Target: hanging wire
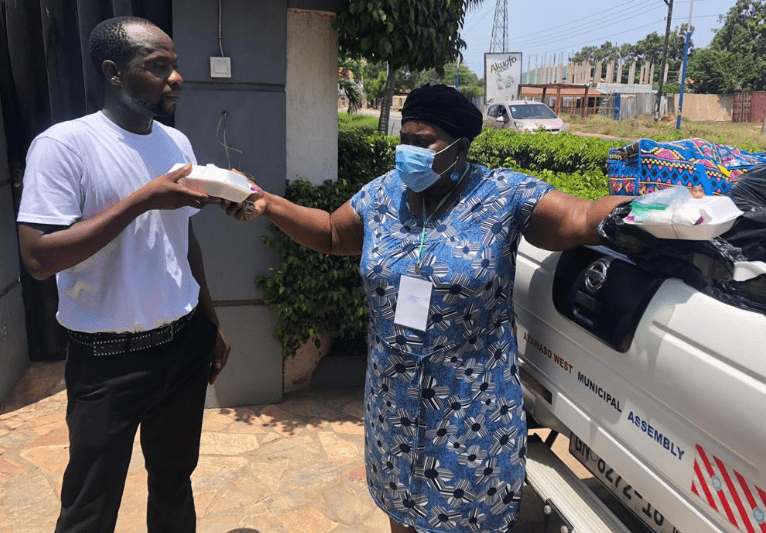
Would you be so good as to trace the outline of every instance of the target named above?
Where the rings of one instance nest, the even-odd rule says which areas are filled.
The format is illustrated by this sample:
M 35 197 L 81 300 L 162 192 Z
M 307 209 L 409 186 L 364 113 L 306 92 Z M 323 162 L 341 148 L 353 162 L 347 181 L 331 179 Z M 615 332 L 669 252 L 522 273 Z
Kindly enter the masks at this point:
M 219 0 L 218 5 L 218 41 L 221 57 L 225 57 L 222 44 L 222 0 Z
M 226 154 L 228 169 L 232 169 L 231 153 L 239 154 L 236 163 L 236 167 L 239 168 L 244 152 L 229 145 L 226 139 L 226 120 L 228 116 L 228 112 L 224 110 L 221 114 L 216 131 L 216 139 L 219 145 L 221 145 L 224 149 Z

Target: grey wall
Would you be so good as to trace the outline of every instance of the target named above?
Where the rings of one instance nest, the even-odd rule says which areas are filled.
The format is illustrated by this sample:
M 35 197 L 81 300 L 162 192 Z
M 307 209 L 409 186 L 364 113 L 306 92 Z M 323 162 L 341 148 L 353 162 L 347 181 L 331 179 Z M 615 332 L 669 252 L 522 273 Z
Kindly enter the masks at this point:
M 200 164 L 213 163 L 222 167 L 232 166 L 252 175 L 265 189 L 278 194 L 284 194 L 286 163 L 285 134 L 286 27 L 287 11 L 286 0 L 227 0 L 222 3 L 222 44 L 225 55 L 232 59 L 232 79 L 210 78 L 209 57 L 220 55 L 218 36 L 218 2 L 211 0 L 173 0 L 173 37 L 179 58 L 179 69 L 184 79 L 183 95 L 176 113 L 175 126 L 189 136 Z M 207 277 L 223 330 L 233 346 L 228 365 L 208 394 L 207 407 L 273 403 L 282 399 L 282 358 L 279 344 L 273 336 L 275 322 L 273 313 L 266 309 L 254 284 L 254 277 L 277 265 L 277 258 L 260 240 L 268 231 L 268 222 L 264 219 L 245 224 L 229 218 L 217 206 L 208 206 L 192 220 L 203 251 Z M 223 145 L 230 145 L 229 159 Z
M 4 128 L 0 127 L 0 402 L 4 401 L 24 373 L 29 364 L 25 319 L 20 279 L 17 233 L 11 193 L 11 184 L 7 158 L 7 148 Z M 0 106 L 0 117 L 3 110 Z

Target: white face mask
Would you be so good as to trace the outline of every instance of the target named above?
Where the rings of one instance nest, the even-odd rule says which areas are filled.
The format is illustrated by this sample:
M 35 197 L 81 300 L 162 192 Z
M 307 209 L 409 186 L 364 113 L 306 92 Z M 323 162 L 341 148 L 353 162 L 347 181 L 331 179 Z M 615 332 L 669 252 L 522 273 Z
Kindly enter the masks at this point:
M 457 139 L 438 153 L 432 150 L 415 146 L 401 144 L 396 147 L 396 169 L 403 183 L 409 188 L 415 192 L 422 192 L 438 181 L 443 175 L 453 169 L 457 162 L 457 157 L 451 166 L 442 173 L 436 173 L 432 168 L 433 163 L 435 156 L 447 150 L 461 139 Z

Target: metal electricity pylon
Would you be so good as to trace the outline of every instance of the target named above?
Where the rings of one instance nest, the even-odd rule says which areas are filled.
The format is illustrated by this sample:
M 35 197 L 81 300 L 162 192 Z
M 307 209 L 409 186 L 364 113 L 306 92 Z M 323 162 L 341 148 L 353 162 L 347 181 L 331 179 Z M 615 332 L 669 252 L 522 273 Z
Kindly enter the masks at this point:
M 490 47 L 490 53 L 507 51 L 508 17 L 508 0 L 497 0 L 495 9 L 494 18 Z

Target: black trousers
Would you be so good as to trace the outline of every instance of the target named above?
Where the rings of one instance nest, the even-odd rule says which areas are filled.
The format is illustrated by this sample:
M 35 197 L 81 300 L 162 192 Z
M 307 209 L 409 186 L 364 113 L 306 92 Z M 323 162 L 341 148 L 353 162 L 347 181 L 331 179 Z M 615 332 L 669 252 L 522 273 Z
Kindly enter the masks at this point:
M 141 426 L 140 441 L 148 474 L 147 526 L 149 533 L 190 533 L 196 530 L 196 518 L 190 477 L 197 464 L 206 390 L 217 327 L 198 311 L 191 321 L 167 344 L 127 354 L 94 357 L 90 348 L 70 340 L 65 372 L 68 404 L 66 419 L 69 430 L 70 458 L 63 479 L 60 514 L 55 533 L 110 533 L 114 531 L 137 429 Z

